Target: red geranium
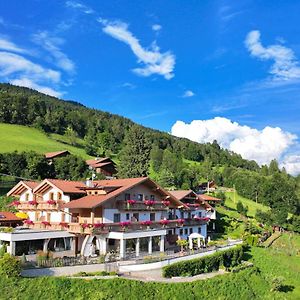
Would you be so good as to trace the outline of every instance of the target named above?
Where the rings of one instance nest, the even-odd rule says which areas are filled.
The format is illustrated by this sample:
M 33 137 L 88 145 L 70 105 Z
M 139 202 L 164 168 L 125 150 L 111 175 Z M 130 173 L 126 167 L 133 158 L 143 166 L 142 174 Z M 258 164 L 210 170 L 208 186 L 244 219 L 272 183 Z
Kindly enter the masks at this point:
M 97 223 L 93 224 L 93 227 L 96 228 L 101 228 L 105 226 L 105 224 L 101 223 Z
M 182 225 L 185 221 L 184 219 L 178 219 L 176 220 L 178 224 Z
M 166 206 L 169 206 L 170 205 L 170 201 L 166 200 L 161 202 Z
M 27 225 L 33 225 L 34 223 L 32 220 L 28 219 L 26 220 L 24 220 L 23 223 Z
M 60 225 L 62 227 L 67 227 L 65 228 L 69 227 L 69 224 L 65 222 L 60 222 L 59 226 Z
M 153 206 L 155 203 L 155 201 L 153 200 L 145 200 L 144 202 L 146 206 Z
M 119 225 L 123 227 L 127 227 L 132 224 L 131 223 L 130 221 L 126 221 L 124 222 L 120 222 Z
M 169 224 L 169 222 L 171 221 L 167 220 L 163 219 L 165 220 L 160 220 L 160 224 L 165 225 Z
M 143 225 L 150 226 L 152 223 L 152 221 L 148 220 L 144 221 L 141 221 L 140 224 Z
M 48 199 L 47 204 L 52 205 L 56 204 L 56 201 L 52 200 L 49 200 Z
M 33 200 L 32 201 L 28 201 L 29 204 L 32 205 L 37 205 L 38 204 L 37 201 Z
M 42 221 L 41 223 L 45 226 L 51 226 L 50 222 L 46 221 Z
M 17 206 L 20 205 L 20 201 L 14 201 L 10 204 L 13 206 Z
M 91 226 L 91 224 L 86 223 L 82 223 L 81 226 L 83 229 L 88 228 L 92 227 Z
M 136 200 L 127 200 L 127 204 L 132 205 L 136 203 Z

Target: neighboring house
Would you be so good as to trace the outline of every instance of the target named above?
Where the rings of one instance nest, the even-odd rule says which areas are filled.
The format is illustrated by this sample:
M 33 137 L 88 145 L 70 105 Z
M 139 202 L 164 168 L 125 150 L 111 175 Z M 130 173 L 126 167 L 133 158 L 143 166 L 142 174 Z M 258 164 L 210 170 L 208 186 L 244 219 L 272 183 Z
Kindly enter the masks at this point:
M 102 180 L 82 182 L 47 179 L 30 187 L 25 182 L 21 182 L 7 194 L 18 199 L 13 203 L 20 211 L 25 212 L 29 215 L 29 220 L 25 221 L 30 229 L 0 238 L 12 241 L 9 252 L 20 255 L 22 251 L 27 254 L 33 253 L 40 249 L 53 251 L 58 255 L 75 254 L 80 253 L 85 256 L 91 256 L 113 251 L 117 253 L 120 259 L 124 259 L 128 250 L 138 257 L 141 251 L 151 254 L 153 250 L 164 252 L 166 248 L 179 237 L 185 238 L 192 233 L 200 233 L 206 239 L 206 225 L 209 221 L 207 215 L 210 205 L 202 203 L 194 192 L 188 191 L 181 197 L 165 190 L 147 177 L 137 178 Z
M 212 207 L 212 209 L 210 213 L 208 215 L 211 220 L 210 229 L 214 231 L 216 227 L 215 226 L 216 221 L 217 217 L 216 208 L 215 210 L 216 205 L 220 203 L 222 200 L 218 198 L 205 194 L 201 194 L 197 196 L 199 197 L 198 198 L 205 203 L 211 207 Z
M 87 160 L 86 161 L 87 165 L 94 170 L 95 170 L 96 173 L 101 173 L 106 176 L 108 177 L 112 177 L 117 173 L 116 166 L 116 165 L 113 160 L 107 157 L 103 158 L 98 158 Z
M 23 222 L 23 220 L 17 217 L 14 213 L 10 212 L 4 212 L 0 211 L 0 226 L 7 227 L 15 227 L 22 224 Z
M 67 150 L 61 150 L 63 151 L 59 151 L 46 153 L 45 152 L 45 156 L 48 161 L 52 163 L 53 161 L 53 159 L 63 157 L 70 155 L 70 152 Z
M 213 181 L 209 181 L 207 182 L 201 183 L 198 187 L 197 189 L 199 193 L 201 193 L 215 191 L 217 186 L 216 187 L 216 183 Z
M 175 190 L 170 192 L 176 199 L 184 204 L 184 207 L 180 207 L 176 209 L 176 217 L 182 219 L 206 220 L 206 218 L 214 212 L 213 208 L 209 204 L 199 199 L 198 195 L 194 191 L 190 190 Z M 190 234 L 194 233 L 198 233 L 202 235 L 205 239 L 207 235 L 207 223 L 203 224 L 189 227 L 185 226 L 182 228 L 177 228 L 175 231 L 176 234 L 182 238 L 186 239 Z

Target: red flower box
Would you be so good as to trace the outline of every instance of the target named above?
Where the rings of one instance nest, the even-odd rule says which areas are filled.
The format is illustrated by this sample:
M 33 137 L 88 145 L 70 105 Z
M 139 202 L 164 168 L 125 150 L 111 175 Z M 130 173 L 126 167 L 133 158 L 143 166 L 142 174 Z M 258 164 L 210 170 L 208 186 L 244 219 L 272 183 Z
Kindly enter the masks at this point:
M 50 222 L 46 221 L 42 221 L 41 224 L 43 224 L 45 226 L 51 226 Z
M 69 227 L 69 224 L 65 222 L 60 222 L 60 224 L 58 224 L 62 227 L 66 227 L 65 228 Z
M 102 223 L 96 223 L 92 225 L 94 226 L 92 227 L 97 228 L 102 228 L 106 225 Z
M 49 200 L 48 199 L 47 204 L 51 205 L 55 205 L 56 203 L 57 202 L 53 200 Z
M 84 223 L 80 224 L 83 229 L 88 228 L 92 227 L 90 226 L 92 225 L 87 223 Z
M 201 205 L 198 203 L 193 203 L 195 204 L 189 203 L 186 205 L 189 207 L 198 207 Z
M 38 204 L 37 201 L 33 200 L 32 201 L 28 201 L 29 204 L 32 205 L 37 205 Z
M 144 203 L 146 206 L 153 206 L 155 203 L 155 201 L 153 200 L 145 200 Z
M 150 226 L 152 223 L 152 221 L 148 220 L 144 221 L 141 221 L 140 224 L 143 225 Z
M 132 205 L 136 203 L 136 200 L 127 200 L 127 204 Z
M 171 222 L 168 220 L 160 220 L 160 224 L 165 225 L 169 224 Z
M 170 205 L 170 201 L 166 200 L 161 202 L 166 206 L 169 206 Z
M 183 219 L 177 219 L 177 221 L 176 219 L 177 223 L 181 225 L 184 224 L 185 220 Z
M 23 223 L 27 225 L 34 225 L 34 222 L 32 220 L 26 219 L 28 220 L 24 220 Z
M 123 227 L 127 227 L 132 224 L 131 223 L 130 221 L 126 221 L 124 222 L 120 222 L 119 225 Z
M 17 206 L 20 205 L 20 201 L 14 201 L 10 204 L 13 206 Z

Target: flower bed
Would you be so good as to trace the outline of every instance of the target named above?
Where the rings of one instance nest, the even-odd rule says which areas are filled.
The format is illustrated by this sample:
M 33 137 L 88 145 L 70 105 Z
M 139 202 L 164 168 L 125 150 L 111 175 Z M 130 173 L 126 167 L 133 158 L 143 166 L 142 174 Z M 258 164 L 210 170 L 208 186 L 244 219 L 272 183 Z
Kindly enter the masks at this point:
M 224 266 L 227 269 L 238 265 L 241 263 L 244 252 L 244 245 L 240 245 L 233 248 L 227 250 L 223 250 L 210 255 L 191 260 L 178 262 L 164 267 L 163 270 L 163 276 L 168 278 L 182 276 L 194 276 L 199 274 L 212 272 L 214 271 L 218 271 L 220 267 Z

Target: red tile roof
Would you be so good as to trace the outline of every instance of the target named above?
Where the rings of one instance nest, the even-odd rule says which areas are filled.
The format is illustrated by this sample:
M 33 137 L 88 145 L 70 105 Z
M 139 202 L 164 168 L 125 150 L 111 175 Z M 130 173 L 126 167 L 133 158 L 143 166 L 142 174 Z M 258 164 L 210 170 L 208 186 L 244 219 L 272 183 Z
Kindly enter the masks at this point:
M 73 193 L 85 194 L 85 192 L 81 189 L 87 186 L 84 183 L 80 181 L 70 181 L 58 179 L 46 179 L 40 183 L 34 190 L 34 192 L 38 192 L 42 187 L 48 184 L 49 186 L 49 183 L 55 186 L 63 192 L 67 194 L 75 194 Z
M 221 199 L 214 197 L 204 194 L 200 194 L 202 195 L 198 195 L 199 199 L 206 201 L 214 201 L 218 202 L 216 201 L 221 201 Z
M 40 181 L 23 181 L 25 185 L 26 185 L 30 188 L 33 189 L 40 184 Z
M 189 194 L 194 193 L 192 190 L 176 190 L 172 191 L 169 191 L 170 195 L 171 194 L 179 200 L 181 200 L 188 196 Z M 195 195 L 196 197 L 196 194 Z
M 17 217 L 14 213 L 8 212 L 4 212 L 0 211 L 0 224 L 1 222 L 14 221 L 21 221 L 21 219 Z
M 102 167 L 106 165 L 113 164 L 113 165 L 115 164 L 110 158 L 106 157 L 104 158 L 98 158 L 86 160 L 86 164 L 87 164 L 92 167 L 94 168 L 98 167 Z
M 70 154 L 71 153 L 67 150 L 61 150 L 63 151 L 59 151 L 46 153 L 45 154 L 46 159 L 51 159 L 57 157 L 59 157 L 66 154 Z
M 139 178 L 113 179 L 111 180 L 102 180 L 94 181 L 94 184 L 104 187 L 116 187 L 116 189 L 105 195 L 89 195 L 84 197 L 77 200 L 74 200 L 64 205 L 64 207 L 69 208 L 92 208 L 98 206 L 124 192 L 129 189 L 133 188 L 133 187 L 142 183 L 148 183 L 153 185 L 159 189 L 165 196 L 169 197 L 174 202 L 179 205 L 184 205 L 168 192 L 159 187 L 157 184 L 147 177 L 141 177 Z
M 22 194 L 25 190 L 32 190 L 40 184 L 40 182 L 36 181 L 21 181 L 11 189 L 7 194 L 7 196 L 11 196 L 18 195 Z

